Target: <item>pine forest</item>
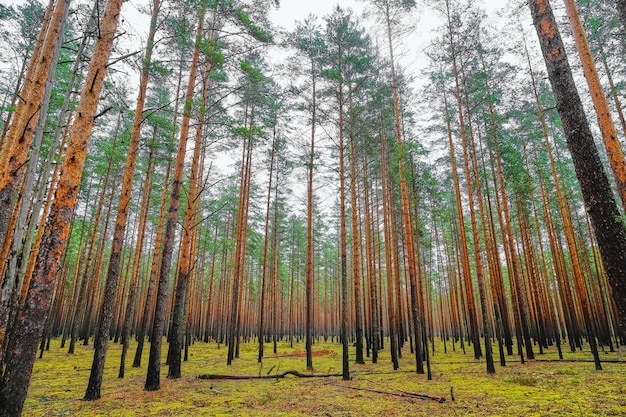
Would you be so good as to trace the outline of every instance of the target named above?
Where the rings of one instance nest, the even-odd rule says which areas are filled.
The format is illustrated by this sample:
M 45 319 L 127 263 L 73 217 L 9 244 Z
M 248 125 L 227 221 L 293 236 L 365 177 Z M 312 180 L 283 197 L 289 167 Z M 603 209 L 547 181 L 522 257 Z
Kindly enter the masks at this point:
M 626 416 L 626 116 L 626 0 L 352 0 L 348 1 L 240 0 L 0 0 L 0 416 Z

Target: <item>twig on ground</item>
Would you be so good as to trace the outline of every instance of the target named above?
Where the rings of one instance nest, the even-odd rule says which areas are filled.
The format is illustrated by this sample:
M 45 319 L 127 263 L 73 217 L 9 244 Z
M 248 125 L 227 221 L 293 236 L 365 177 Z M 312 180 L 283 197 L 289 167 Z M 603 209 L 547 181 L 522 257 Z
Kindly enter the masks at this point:
M 343 375 L 341 374 L 312 374 L 302 373 L 298 371 L 294 370 L 286 370 L 280 373 L 272 375 L 236 375 L 214 374 L 205 374 L 196 376 L 199 379 L 271 379 L 284 378 L 288 375 L 292 375 L 296 377 L 303 378 L 315 378 L 338 377 Z
M 379 394 L 395 396 L 408 398 L 412 398 L 426 400 L 432 400 L 437 402 L 442 403 L 446 401 L 446 399 L 442 397 L 438 397 L 430 396 L 425 394 L 413 393 L 404 391 L 396 392 L 391 392 L 365 388 L 355 387 L 339 384 L 334 384 L 340 387 L 348 389 L 370 392 Z

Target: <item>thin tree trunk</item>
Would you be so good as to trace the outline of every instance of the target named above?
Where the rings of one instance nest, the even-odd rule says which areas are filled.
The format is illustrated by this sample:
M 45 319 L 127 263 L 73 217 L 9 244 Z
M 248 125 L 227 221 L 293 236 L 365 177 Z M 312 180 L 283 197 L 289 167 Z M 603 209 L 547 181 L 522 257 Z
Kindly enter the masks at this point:
M 150 354 L 145 386 L 145 390 L 151 391 L 160 390 L 160 381 L 161 353 L 163 333 L 165 326 L 167 295 L 173 249 L 174 237 L 178 214 L 185 156 L 190 123 L 192 102 L 199 57 L 200 40 L 202 35 L 206 6 L 204 2 L 199 12 L 198 25 L 187 90 L 183 117 L 175 167 L 169 210 L 163 243 L 163 247 L 157 292 L 156 304 L 151 339 Z
M 464 218 L 461 205 L 458 178 L 455 182 L 455 190 L 457 194 L 457 209 L 459 217 L 463 266 L 463 272 L 470 325 L 470 334 L 474 347 L 474 353 L 475 359 L 479 359 L 483 355 L 480 348 L 478 324 L 473 287 L 471 277 L 471 270 L 469 262 L 469 257 Z M 459 116 L 459 124 L 462 140 L 466 141 L 465 124 L 461 100 L 461 96 L 455 44 L 452 27 L 452 18 L 448 0 L 446 0 L 446 14 L 448 22 L 448 32 L 452 54 L 452 61 L 455 84 L 455 93 Z M 453 166 L 453 175 L 456 175 L 456 171 Z M 451 144 L 451 156 L 454 152 Z M 467 183 L 469 184 L 471 180 L 468 176 Z
M 206 103 L 209 91 L 209 77 L 212 67 L 211 62 L 207 61 L 203 77 L 203 90 L 198 117 L 198 124 L 196 128 L 194 148 L 185 213 L 183 224 L 183 232 L 181 240 L 180 259 L 172 320 L 171 336 L 168 355 L 169 363 L 168 378 L 172 379 L 181 378 L 181 352 L 183 345 L 183 334 L 185 327 L 185 301 L 188 297 L 190 277 L 194 266 L 195 251 L 193 247 L 194 236 L 197 232 L 195 221 L 201 191 L 200 158 L 202 150 L 202 140 Z M 212 28 L 210 42 L 214 40 L 214 32 Z
M 132 265 L 131 285 L 122 332 L 122 351 L 118 378 L 124 378 L 125 370 L 125 362 L 128 349 L 133 315 L 135 308 L 139 279 L 139 271 L 143 249 L 145 233 L 150 202 L 150 191 L 152 183 L 152 165 L 154 149 L 154 145 L 157 129 L 155 126 L 149 154 L 143 188 L 142 200 L 139 217 L 138 236 L 136 240 L 135 253 Z
M 363 353 L 363 329 L 361 307 L 361 241 L 361 234 L 359 228 L 359 210 L 357 196 L 357 187 L 356 168 L 357 162 L 355 145 L 356 137 L 354 130 L 354 124 L 352 94 L 350 90 L 350 100 L 349 105 L 350 123 L 349 127 L 350 139 L 350 180 L 351 215 L 352 237 L 352 268 L 353 276 L 354 296 L 356 351 L 355 363 L 360 364 L 364 364 Z
M 272 185 L 273 177 L 276 141 L 276 133 L 274 130 L 274 137 L 273 137 L 270 160 L 269 177 L 266 208 L 265 229 L 262 272 L 261 285 L 260 291 L 261 293 L 259 309 L 259 317 L 258 338 L 259 343 L 258 362 L 261 363 L 264 353 L 264 332 L 266 285 L 268 264 L 269 230 L 269 223 Z
M 308 174 L 307 183 L 307 228 L 306 259 L 305 282 L 306 303 L 305 338 L 307 365 L 307 370 L 313 370 L 312 352 L 313 324 L 313 295 L 314 285 L 313 222 L 313 178 L 315 150 L 315 136 L 317 104 L 316 98 L 317 94 L 316 89 L 316 81 L 315 64 L 313 59 L 311 59 L 312 89 L 311 132 L 311 137 L 308 166 L 307 167 Z
M 113 311 L 120 273 L 120 265 L 132 188 L 141 131 L 141 123 L 143 119 L 143 110 L 156 28 L 156 21 L 160 5 L 159 0 L 154 0 L 152 7 L 152 13 L 150 27 L 142 69 L 136 107 L 124 174 L 118 207 L 105 287 L 104 297 L 101 309 L 99 327 L 96 340 L 94 342 L 95 349 L 90 376 L 84 399 L 89 400 L 99 399 L 101 395 L 101 388 L 110 327 L 113 316 Z

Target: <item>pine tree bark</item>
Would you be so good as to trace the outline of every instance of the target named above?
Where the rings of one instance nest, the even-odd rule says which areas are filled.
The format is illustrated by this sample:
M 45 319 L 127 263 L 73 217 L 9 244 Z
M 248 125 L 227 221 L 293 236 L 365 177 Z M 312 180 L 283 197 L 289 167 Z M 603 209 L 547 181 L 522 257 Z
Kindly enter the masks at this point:
M 576 4 L 574 0 L 564 0 L 571 27 L 573 31 L 575 41 L 582 65 L 583 71 L 588 84 L 593 104 L 596 112 L 601 133 L 603 138 L 609 161 L 617 186 L 619 196 L 623 206 L 626 210 L 626 162 L 611 115 L 604 91 L 600 81 L 594 60 L 590 50 L 585 32 L 579 16 Z
M 13 121 L 4 143 L 0 157 L 0 166 L 2 170 L 0 174 L 0 242 L 4 242 L 13 210 L 18 184 L 22 176 L 36 125 L 38 121 L 40 106 L 43 99 L 46 82 L 49 75 L 56 43 L 66 7 L 66 0 L 59 0 L 56 4 L 48 25 L 43 25 L 41 31 L 46 34 L 41 45 L 41 49 L 33 54 L 23 88 L 20 94 L 22 99 L 18 103 L 14 114 Z
M 144 182 L 141 207 L 139 213 L 139 218 L 138 235 L 136 241 L 134 258 L 132 262 L 131 287 L 128 301 L 126 307 L 126 312 L 123 325 L 121 338 L 122 350 L 118 378 L 124 378 L 125 372 L 125 362 L 129 345 L 130 334 L 138 290 L 141 261 L 143 250 L 144 241 L 150 203 L 150 192 L 153 180 L 152 169 L 152 165 L 154 153 L 154 144 L 156 137 L 157 129 L 155 126 L 149 154 Z
M 202 151 L 202 139 L 206 105 L 209 89 L 209 77 L 212 67 L 209 60 L 206 64 L 203 79 L 203 90 L 198 117 L 198 125 L 196 129 L 194 147 L 187 199 L 180 250 L 181 254 L 178 270 L 178 275 L 174 306 L 172 313 L 172 323 L 170 343 L 169 348 L 172 354 L 168 353 L 169 363 L 168 378 L 173 379 L 181 377 L 181 352 L 183 345 L 183 334 L 185 327 L 185 301 L 188 297 L 189 285 L 195 257 L 195 251 L 193 247 L 193 242 L 197 229 L 194 223 L 199 205 L 198 201 L 201 189 L 200 164 L 200 158 Z M 214 30 L 211 30 L 211 41 L 214 41 Z
M 363 322 L 361 308 L 361 261 L 361 235 L 359 223 L 359 206 L 357 196 L 357 178 L 356 136 L 354 130 L 355 123 L 353 106 L 352 91 L 349 91 L 349 109 L 350 119 L 349 124 L 350 148 L 350 185 L 352 248 L 352 263 L 354 298 L 355 324 L 355 340 L 356 354 L 355 363 L 360 364 L 364 364 L 363 353 Z
M 195 80 L 198 68 L 200 41 L 203 31 L 204 19 L 206 8 L 204 1 L 199 13 L 198 24 L 186 95 L 185 104 L 175 165 L 169 209 L 163 242 L 163 247 L 157 292 L 155 311 L 151 336 L 151 343 L 148 368 L 144 390 L 153 391 L 160 389 L 160 374 L 162 339 L 165 326 L 168 284 L 173 253 L 173 247 L 175 231 L 178 215 L 187 142 L 189 131 Z
M 613 295 L 619 312 L 621 330 L 626 332 L 626 229 L 623 223 L 590 130 L 579 95 L 574 82 L 561 37 L 548 0 L 531 0 L 529 4 L 534 23 L 540 42 L 550 81 L 555 97 L 558 111 L 560 115 L 577 176 L 580 184 L 586 209 L 590 215 L 595 235 L 607 275 L 613 291 Z
M 404 231 L 405 235 L 409 278 L 411 303 L 411 319 L 413 326 L 413 332 L 415 336 L 416 346 L 421 346 L 419 342 L 421 338 L 421 321 L 424 319 L 419 317 L 418 312 L 418 299 L 417 292 L 418 270 L 415 259 L 415 249 L 409 197 L 408 193 L 404 158 L 408 157 L 403 148 L 403 144 L 401 128 L 399 105 L 399 99 L 394 59 L 394 52 L 392 39 L 391 18 L 389 3 L 386 3 L 385 15 L 388 45 L 390 57 L 391 77 L 391 81 L 394 115 L 394 121 L 396 141 L 401 154 L 398 159 L 399 169 L 402 207 Z M 415 348 L 416 362 L 416 369 L 417 373 L 424 373 L 421 348 Z
M 99 399 L 101 395 L 101 389 L 107 346 L 120 273 L 121 259 L 132 187 L 140 138 L 141 124 L 143 120 L 143 110 L 156 28 L 156 20 L 160 5 L 159 0 L 155 0 L 152 6 L 152 14 L 150 27 L 140 80 L 138 96 L 124 174 L 120 195 L 106 280 L 104 297 L 101 308 L 99 328 L 94 343 L 95 348 L 90 376 L 84 399 L 89 400 Z
M 467 308 L 469 316 L 470 328 L 470 337 L 473 343 L 475 359 L 479 359 L 482 355 L 479 340 L 479 333 L 475 299 L 471 277 L 471 271 L 464 217 L 461 204 L 460 186 L 458 178 L 454 181 L 455 187 L 457 210 L 459 221 L 461 240 L 461 246 L 463 273 Z M 449 1 L 446 0 L 446 13 L 448 24 L 448 34 L 450 43 L 453 72 L 455 83 L 455 97 L 456 97 L 460 131 L 463 143 L 466 137 L 460 86 L 455 43 L 452 25 L 452 19 Z M 454 160 L 454 151 L 452 141 L 450 126 L 448 126 L 448 132 L 451 158 Z M 455 165 L 453 165 L 453 176 L 457 177 Z M 466 182 L 470 183 L 471 179 L 468 177 Z
M 19 324 L 15 330 L 7 352 L 6 365 L 0 384 L 0 416 L 19 416 L 22 410 L 32 372 L 38 342 L 41 337 L 51 300 L 63 248 L 67 239 L 71 217 L 76 202 L 95 114 L 104 79 L 121 8 L 122 0 L 109 0 L 100 23 L 100 36 L 96 42 L 85 84 L 77 110 L 77 114 L 68 145 L 68 151 L 64 161 L 50 216 L 46 224 L 41 246 L 38 256 L 35 270 L 24 306 L 18 311 L 16 320 Z
M 13 213 L 15 220 L 12 225 L 12 238 L 5 240 L 4 245 L 10 248 L 8 260 L 8 265 L 2 265 L 0 276 L 4 276 L 0 299 L 0 352 L 3 352 L 5 337 L 4 330 L 11 327 L 7 320 L 10 313 L 16 305 L 19 298 L 20 288 L 23 278 L 18 273 L 18 261 L 26 257 L 26 253 L 22 252 L 26 220 L 30 207 L 33 203 L 32 195 L 39 163 L 40 150 L 49 107 L 56 70 L 69 8 L 69 4 L 65 2 L 57 32 L 53 34 L 57 37 L 55 42 L 47 77 L 44 87 L 44 92 L 39 109 L 39 115 L 34 132 L 34 138 L 20 193 L 20 197 Z

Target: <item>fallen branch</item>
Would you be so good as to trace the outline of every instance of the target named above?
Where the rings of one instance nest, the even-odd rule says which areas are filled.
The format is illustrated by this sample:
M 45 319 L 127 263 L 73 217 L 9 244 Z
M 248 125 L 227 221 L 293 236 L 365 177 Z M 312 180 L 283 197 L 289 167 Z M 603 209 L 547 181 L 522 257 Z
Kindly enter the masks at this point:
M 436 401 L 439 403 L 443 403 L 447 400 L 442 397 L 438 397 L 430 396 L 425 394 L 413 393 L 404 391 L 396 392 L 391 392 L 365 388 L 355 387 L 344 385 L 338 384 L 334 384 L 337 386 L 348 389 L 370 392 L 379 394 L 395 396 L 408 398 L 412 398 L 426 400 L 431 400 Z
M 268 375 L 235 375 L 213 374 L 204 374 L 196 376 L 199 379 L 235 379 L 239 380 L 248 379 L 275 379 L 284 378 L 288 375 L 292 375 L 296 377 L 305 378 L 315 378 L 338 377 L 342 376 L 342 373 L 334 374 L 314 374 L 302 373 L 298 371 L 294 370 L 286 370 L 278 374 Z

